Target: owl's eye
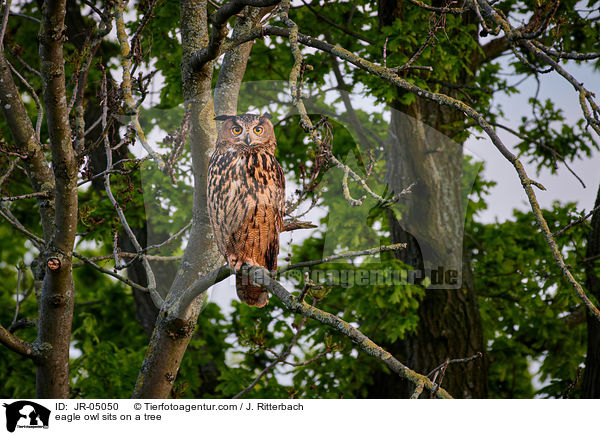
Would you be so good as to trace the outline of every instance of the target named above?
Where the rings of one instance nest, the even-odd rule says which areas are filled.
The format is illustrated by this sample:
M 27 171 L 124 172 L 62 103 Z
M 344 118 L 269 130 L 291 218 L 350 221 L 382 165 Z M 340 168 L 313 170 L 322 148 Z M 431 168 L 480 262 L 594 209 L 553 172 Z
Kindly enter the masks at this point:
M 262 134 L 263 131 L 263 127 L 259 126 L 255 126 L 257 127 L 254 127 L 253 132 L 258 135 Z
M 234 126 L 232 129 L 232 133 L 236 136 L 241 134 L 242 132 L 242 128 L 238 126 Z

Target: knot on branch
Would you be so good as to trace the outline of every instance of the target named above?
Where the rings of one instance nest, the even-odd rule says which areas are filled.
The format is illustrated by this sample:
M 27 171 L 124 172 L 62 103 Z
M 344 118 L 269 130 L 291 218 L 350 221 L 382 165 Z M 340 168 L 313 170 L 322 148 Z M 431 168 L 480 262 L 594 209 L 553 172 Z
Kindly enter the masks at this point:
M 46 261 L 46 265 L 50 271 L 59 271 L 62 265 L 60 258 L 56 257 L 49 257 Z
M 52 295 L 49 299 L 50 303 L 52 307 L 57 308 L 65 305 L 67 300 L 67 296 L 60 294 L 56 295 Z
M 175 341 L 184 338 L 189 337 L 193 332 L 195 325 L 195 319 L 191 320 L 185 321 L 181 319 L 173 319 L 169 328 L 166 329 L 167 335 Z

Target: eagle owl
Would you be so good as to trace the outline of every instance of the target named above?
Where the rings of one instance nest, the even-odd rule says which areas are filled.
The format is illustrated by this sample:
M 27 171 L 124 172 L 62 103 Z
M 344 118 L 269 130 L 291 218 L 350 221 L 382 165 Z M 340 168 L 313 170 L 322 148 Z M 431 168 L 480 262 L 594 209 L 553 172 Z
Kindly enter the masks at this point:
M 268 302 L 268 292 L 264 287 L 252 285 L 247 277 L 243 277 L 240 271 L 243 265 L 264 267 L 271 271 L 276 270 L 279 247 L 279 235 L 283 226 L 283 216 L 285 204 L 285 182 L 282 168 L 275 157 L 276 141 L 270 114 L 266 113 L 262 115 L 242 114 L 235 116 L 219 116 L 214 119 L 223 121 L 218 137 L 215 150 L 209 162 L 207 188 L 208 210 L 217 248 L 236 271 L 236 287 L 239 298 L 250 306 L 264 307 Z

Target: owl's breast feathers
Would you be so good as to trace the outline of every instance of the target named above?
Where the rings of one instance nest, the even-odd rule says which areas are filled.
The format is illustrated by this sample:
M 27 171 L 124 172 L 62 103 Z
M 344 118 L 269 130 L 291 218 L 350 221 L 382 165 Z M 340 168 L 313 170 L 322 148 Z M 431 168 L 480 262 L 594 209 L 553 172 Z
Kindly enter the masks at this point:
M 282 168 L 269 150 L 261 149 L 244 152 L 219 146 L 209 161 L 208 186 L 208 209 L 217 247 L 232 267 L 239 271 L 243 264 L 262 266 L 272 271 L 277 269 L 277 257 L 279 250 L 279 233 L 282 229 L 285 204 L 285 182 Z M 238 274 L 237 288 L 240 299 L 251 305 L 264 306 L 268 301 L 268 294 L 264 288 L 242 283 Z

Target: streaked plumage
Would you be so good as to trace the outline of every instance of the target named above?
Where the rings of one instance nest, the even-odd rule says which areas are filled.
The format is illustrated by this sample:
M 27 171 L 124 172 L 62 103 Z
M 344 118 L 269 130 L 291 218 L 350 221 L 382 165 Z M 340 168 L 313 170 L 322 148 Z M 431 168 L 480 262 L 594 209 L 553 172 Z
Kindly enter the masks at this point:
M 279 233 L 282 229 L 285 204 L 285 182 L 282 168 L 275 157 L 276 140 L 269 114 L 258 115 L 250 114 L 242 114 L 235 116 L 221 116 L 214 119 L 223 121 L 218 137 L 215 151 L 211 157 L 208 170 L 208 210 L 217 247 L 232 267 L 239 271 L 243 265 L 260 265 L 272 271 L 276 270 L 279 247 Z M 237 293 L 240 299 L 250 305 L 261 307 L 268 303 L 268 293 L 265 287 L 250 285 L 241 273 L 236 273 Z

